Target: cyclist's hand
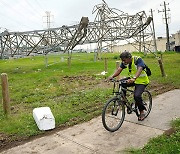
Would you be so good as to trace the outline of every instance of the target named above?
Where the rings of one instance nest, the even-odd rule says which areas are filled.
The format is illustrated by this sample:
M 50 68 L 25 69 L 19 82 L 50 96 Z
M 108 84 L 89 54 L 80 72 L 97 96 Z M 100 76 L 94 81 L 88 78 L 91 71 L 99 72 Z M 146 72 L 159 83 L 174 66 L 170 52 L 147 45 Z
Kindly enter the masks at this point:
M 110 81 L 114 78 L 112 76 L 108 78 L 108 81 Z
M 135 79 L 133 78 L 129 79 L 128 79 L 127 83 L 130 84 L 130 83 L 134 83 L 135 81 Z

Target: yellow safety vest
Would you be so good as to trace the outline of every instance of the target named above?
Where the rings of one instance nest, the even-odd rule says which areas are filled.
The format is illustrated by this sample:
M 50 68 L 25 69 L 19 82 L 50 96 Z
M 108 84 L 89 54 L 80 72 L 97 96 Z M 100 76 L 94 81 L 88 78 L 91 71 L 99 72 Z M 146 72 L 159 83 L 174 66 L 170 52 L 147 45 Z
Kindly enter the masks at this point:
M 142 84 L 146 85 L 150 82 L 149 81 L 148 77 L 145 71 L 143 69 L 139 77 L 135 80 L 135 84 Z M 129 72 L 129 75 L 132 79 L 134 77 L 137 71 L 137 65 L 135 65 L 135 60 L 134 62 L 135 57 L 133 55 L 132 59 L 131 70 L 131 72 Z M 138 56 L 137 59 L 139 58 Z

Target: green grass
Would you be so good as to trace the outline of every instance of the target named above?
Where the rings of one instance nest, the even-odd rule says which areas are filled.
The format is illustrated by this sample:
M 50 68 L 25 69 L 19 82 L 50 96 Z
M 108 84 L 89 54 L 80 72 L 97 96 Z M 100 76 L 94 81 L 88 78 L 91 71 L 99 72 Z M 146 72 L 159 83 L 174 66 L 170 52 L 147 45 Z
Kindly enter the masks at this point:
M 95 75 L 103 71 L 103 66 L 101 61 L 94 63 L 92 54 L 74 54 L 72 58 L 72 63 L 70 69 L 67 65 L 67 55 L 53 56 L 48 56 L 48 63 L 53 64 L 46 67 L 44 57 L 34 57 L 21 59 L 1 60 L 0 63 L 0 67 L 1 73 L 8 73 L 9 88 L 11 108 L 12 108 L 10 116 L 6 117 L 3 115 L 2 104 L 0 104 L 0 131 L 8 135 L 14 134 L 18 137 L 19 136 L 30 136 L 35 135 L 41 133 L 35 124 L 32 116 L 32 112 L 34 108 L 39 107 L 46 106 L 50 107 L 56 120 L 56 126 L 58 127 L 62 124 L 68 123 L 68 125 L 88 120 L 100 114 L 103 104 L 111 93 L 111 90 L 101 87 L 91 88 L 95 86 L 100 83 L 102 77 Z M 63 57 L 65 61 L 61 61 L 61 57 Z M 0 92 L 0 96 L 2 99 L 2 95 Z M 88 89 L 93 88 L 91 90 Z
M 112 89 L 101 86 L 102 81 L 113 73 L 116 67 L 116 61 L 119 60 L 119 53 L 108 53 L 102 54 L 102 60 L 94 62 L 94 55 L 91 53 L 83 53 L 79 54 L 72 54 L 72 60 L 71 67 L 68 67 L 67 62 L 67 54 L 55 55 L 48 55 L 48 65 L 46 68 L 45 58 L 44 56 L 30 57 L 19 59 L 0 60 L 0 73 L 7 73 L 8 76 L 11 112 L 8 117 L 4 116 L 1 102 L 0 107 L 0 133 L 3 133 L 15 140 L 21 137 L 28 137 L 43 133 L 43 131 L 39 131 L 32 116 L 32 112 L 34 108 L 39 107 L 46 106 L 50 107 L 56 121 L 56 127 L 60 127 L 66 125 L 72 125 L 89 120 L 101 114 L 102 109 L 104 102 L 112 95 Z M 173 52 L 171 53 L 163 53 L 163 60 L 166 77 L 161 77 L 161 73 L 159 67 L 157 59 L 151 54 L 145 57 L 139 53 L 133 53 L 133 55 L 141 56 L 152 70 L 152 76 L 150 77 L 151 83 L 173 86 L 176 88 L 180 88 L 180 82 L 178 79 L 180 75 L 179 67 L 180 63 L 180 54 Z M 108 58 L 108 72 L 106 76 L 96 75 L 104 71 L 104 58 Z M 121 76 L 126 76 L 128 71 L 124 71 Z M 2 98 L 2 94 L 0 92 L 0 98 Z
M 153 138 L 141 149 L 134 149 L 128 150 L 129 153 L 138 154 L 157 154 L 155 153 L 162 154 L 179 154 L 180 152 L 180 119 L 177 119 L 173 121 L 172 126 L 175 128 L 176 132 L 177 133 L 174 133 L 169 136 L 168 136 L 164 134 L 159 136 L 155 138 Z

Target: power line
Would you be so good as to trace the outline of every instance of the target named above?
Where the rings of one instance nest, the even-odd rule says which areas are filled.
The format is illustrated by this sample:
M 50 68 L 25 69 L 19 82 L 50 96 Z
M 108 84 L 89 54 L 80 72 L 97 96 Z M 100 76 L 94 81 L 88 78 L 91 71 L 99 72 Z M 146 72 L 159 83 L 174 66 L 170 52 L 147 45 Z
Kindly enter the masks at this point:
M 45 10 L 43 6 L 42 7 L 42 3 L 41 2 L 40 4 L 38 0 L 34 0 L 36 1 L 36 3 L 43 12 L 45 12 Z
M 1 4 L 7 8 L 8 8 L 8 11 L 9 9 L 12 13 L 12 9 L 14 14 L 15 12 L 18 16 L 19 18 L 19 14 L 22 19 L 22 15 L 25 19 L 27 19 L 27 15 L 26 17 L 23 11 L 22 13 L 21 11 L 14 8 L 14 6 L 13 8 L 11 4 L 7 3 L 7 1 L 0 1 Z M 14 20 L 16 19 L 11 17 L 13 16 L 8 15 L 10 17 L 6 18 L 6 20 L 10 18 L 14 21 L 15 21 L 16 25 L 17 24 L 21 23 L 21 25 L 29 29 L 32 29 L 32 27 L 30 27 L 30 26 L 26 24 L 26 25 L 23 23 L 21 22 L 23 21 L 18 18 L 18 20 Z M 29 17 L 28 20 L 31 20 L 32 22 L 37 24 L 36 21 L 35 23 L 33 19 L 32 21 Z M 38 20 L 38 22 L 40 18 L 37 18 Z M 35 12 L 37 11 L 33 11 L 33 13 Z M 3 16 L 4 18 L 4 13 Z M 5 15 L 7 16 L 7 14 Z M 34 15 L 33 17 L 35 17 Z M 11 21 L 10 19 L 9 21 Z M 41 23 L 37 23 L 39 24 Z
M 37 16 L 37 14 L 41 14 L 41 12 L 37 9 L 27 0 L 25 0 L 26 4 L 31 7 L 28 7 L 28 8 L 31 12 Z M 30 10 L 30 8 L 31 8 L 31 9 Z M 44 11 L 43 10 L 43 12 L 44 12 Z M 40 13 L 37 13 L 38 12 Z M 39 18 L 38 17 L 38 19 L 39 19 Z
M 13 23 L 14 26 L 15 24 L 15 23 L 19 25 L 20 22 L 22 26 L 23 25 L 24 27 L 31 28 L 29 26 L 25 25 L 24 25 L 21 20 L 17 20 L 11 16 L 6 14 L 6 16 L 4 16 L 4 13 L 0 12 L 1 16 L 2 15 L 1 19 L 4 18 L 4 19 L 9 21 L 9 22 Z M 9 30 L 9 28 L 7 27 L 5 28 Z M 11 24 L 8 25 L 13 26 Z M 12 28 L 11 30 L 13 31 Z M 2 21 L 2 23 L 3 23 L 3 22 Z

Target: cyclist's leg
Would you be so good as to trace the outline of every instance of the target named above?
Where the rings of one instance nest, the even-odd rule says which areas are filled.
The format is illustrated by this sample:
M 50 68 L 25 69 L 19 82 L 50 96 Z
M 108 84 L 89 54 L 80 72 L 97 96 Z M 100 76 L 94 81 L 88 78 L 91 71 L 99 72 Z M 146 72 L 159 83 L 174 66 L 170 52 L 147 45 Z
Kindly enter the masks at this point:
M 144 112 L 144 110 L 146 110 L 145 106 L 143 104 L 142 98 L 142 94 L 144 91 L 146 87 L 146 85 L 140 84 L 136 84 L 135 86 L 134 97 L 136 104 L 137 105 L 140 112 L 140 119 L 138 120 L 143 120 Z
M 127 83 L 122 83 L 122 87 L 126 89 L 127 89 L 128 86 Z M 130 79 L 130 77 L 126 77 L 126 78 L 121 79 L 121 81 L 125 81 L 129 79 Z M 124 90 L 122 90 L 125 96 L 126 96 L 126 90 L 122 89 Z
M 129 83 L 131 84 L 126 83 L 122 83 L 122 87 L 126 89 L 128 88 L 126 87 L 134 87 L 136 85 L 133 83 Z M 121 79 L 121 81 L 130 79 L 130 77 L 125 77 L 127 78 Z M 122 90 L 125 96 L 126 96 L 126 90 Z

